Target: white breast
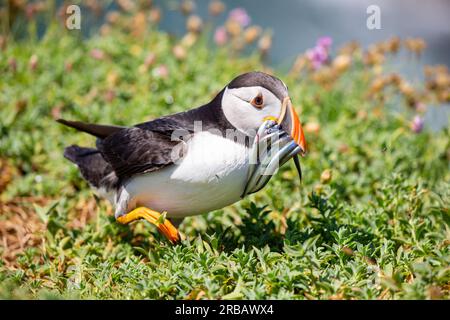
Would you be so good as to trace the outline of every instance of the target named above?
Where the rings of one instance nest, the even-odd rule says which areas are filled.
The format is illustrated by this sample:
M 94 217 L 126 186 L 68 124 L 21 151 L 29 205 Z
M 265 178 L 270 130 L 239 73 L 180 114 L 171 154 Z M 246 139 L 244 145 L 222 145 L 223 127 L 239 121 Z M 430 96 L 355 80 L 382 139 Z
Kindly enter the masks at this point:
M 243 145 L 207 132 L 197 133 L 188 143 L 187 155 L 179 163 L 154 172 L 138 176 L 132 179 L 124 188 L 117 204 L 118 209 L 129 211 L 138 206 L 144 206 L 160 212 L 167 211 L 167 217 L 181 217 L 203 213 L 225 207 L 239 200 L 246 181 L 248 165 L 248 149 Z M 116 212 L 116 216 L 127 212 Z M 125 200 L 127 203 L 126 208 L 122 205 Z

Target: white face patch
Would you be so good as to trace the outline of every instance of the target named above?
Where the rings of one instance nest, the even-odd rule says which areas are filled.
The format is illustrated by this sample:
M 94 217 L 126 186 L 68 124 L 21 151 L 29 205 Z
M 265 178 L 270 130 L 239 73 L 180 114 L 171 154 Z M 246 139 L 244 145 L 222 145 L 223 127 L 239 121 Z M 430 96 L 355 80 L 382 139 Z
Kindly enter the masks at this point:
M 280 115 L 282 103 L 274 94 L 265 88 L 258 86 L 251 87 L 245 87 L 229 89 L 228 86 L 225 90 L 222 99 L 222 108 L 225 115 L 229 122 L 237 129 L 249 135 L 253 135 L 262 123 L 266 117 L 277 117 Z M 262 95 L 263 101 L 263 108 L 258 108 L 252 105 L 251 102 L 257 95 Z

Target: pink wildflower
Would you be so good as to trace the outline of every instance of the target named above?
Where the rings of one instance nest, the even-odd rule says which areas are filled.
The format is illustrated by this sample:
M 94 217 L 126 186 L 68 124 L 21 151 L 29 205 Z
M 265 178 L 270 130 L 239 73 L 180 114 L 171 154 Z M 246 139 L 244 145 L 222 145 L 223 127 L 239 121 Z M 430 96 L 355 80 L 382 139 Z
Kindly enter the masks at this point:
M 323 49 L 329 50 L 332 44 L 332 38 L 327 36 L 323 37 L 322 37 L 317 40 L 316 46 L 321 47 L 325 48 Z
M 314 48 L 310 49 L 306 52 L 306 56 L 310 61 L 312 64 L 314 69 L 318 69 L 329 60 L 329 51 L 332 43 L 332 39 L 329 37 L 322 37 L 317 40 L 316 46 Z
M 221 46 L 227 43 L 228 39 L 228 36 L 225 27 L 221 26 L 215 30 L 214 36 L 214 40 L 217 45 Z
M 244 8 L 236 8 L 232 10 L 231 10 L 229 14 L 229 19 L 234 21 L 238 23 L 241 27 L 245 27 L 249 25 L 251 21 L 251 19 L 247 12 Z
M 105 56 L 104 52 L 100 49 L 92 49 L 90 53 L 91 57 L 97 60 L 103 60 Z
M 411 123 L 411 130 L 415 133 L 419 133 L 423 130 L 424 124 L 424 120 L 418 115 L 416 115 Z

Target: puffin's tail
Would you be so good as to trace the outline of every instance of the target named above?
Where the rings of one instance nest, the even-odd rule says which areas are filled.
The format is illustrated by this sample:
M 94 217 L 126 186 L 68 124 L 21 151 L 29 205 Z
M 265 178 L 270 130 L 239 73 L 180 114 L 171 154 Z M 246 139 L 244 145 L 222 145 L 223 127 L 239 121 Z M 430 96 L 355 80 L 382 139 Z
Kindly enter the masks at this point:
M 65 148 L 64 157 L 77 165 L 84 179 L 88 181 L 91 186 L 99 189 L 103 188 L 109 190 L 118 186 L 119 180 L 113 169 L 109 163 L 105 161 L 99 150 L 92 148 L 79 147 L 76 144 Z M 93 135 L 99 139 L 103 139 L 114 133 L 123 129 L 125 127 L 106 125 L 102 125 L 86 123 L 78 121 L 72 121 L 61 119 L 55 120 L 60 123 L 86 133 Z
M 71 145 L 73 146 L 66 147 L 64 153 L 64 157 L 77 165 L 84 179 L 88 181 L 90 185 L 98 189 L 103 188 L 107 190 L 117 187 L 118 179 L 110 164 L 105 161 L 100 152 L 100 151 L 94 148 L 90 148 L 80 147 L 76 145 Z
M 78 121 L 72 121 L 60 119 L 55 120 L 60 123 L 78 130 L 95 136 L 98 138 L 103 139 L 112 134 L 125 128 L 120 126 L 104 125 L 86 123 Z

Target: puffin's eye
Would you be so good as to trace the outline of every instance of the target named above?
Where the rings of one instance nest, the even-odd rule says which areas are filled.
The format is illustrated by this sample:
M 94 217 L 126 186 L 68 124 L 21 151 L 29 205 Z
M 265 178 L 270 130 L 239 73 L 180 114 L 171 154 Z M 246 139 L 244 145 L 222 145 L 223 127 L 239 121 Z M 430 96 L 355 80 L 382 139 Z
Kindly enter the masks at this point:
M 255 107 L 260 108 L 262 108 L 264 104 L 264 100 L 262 95 L 261 93 L 259 94 L 255 97 L 254 97 L 250 103 Z

